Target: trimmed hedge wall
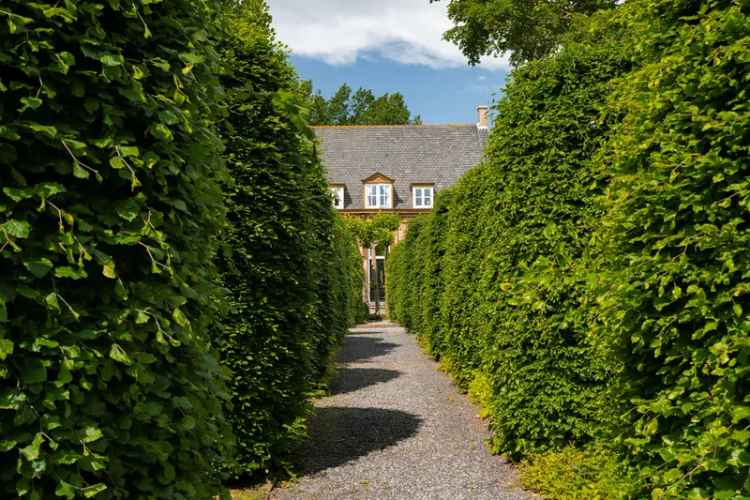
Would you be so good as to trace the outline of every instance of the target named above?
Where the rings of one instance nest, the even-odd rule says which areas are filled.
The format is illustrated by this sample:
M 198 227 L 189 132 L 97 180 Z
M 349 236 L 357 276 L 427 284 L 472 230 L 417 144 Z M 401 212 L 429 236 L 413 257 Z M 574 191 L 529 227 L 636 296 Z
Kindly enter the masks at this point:
M 750 161 L 747 86 L 750 64 L 748 6 L 730 2 L 675 2 L 639 0 L 583 22 L 557 55 L 516 68 L 501 100 L 485 163 L 469 172 L 454 188 L 438 197 L 438 209 L 410 227 L 406 240 L 393 251 L 389 266 L 389 298 L 392 315 L 425 340 L 431 352 L 443 361 L 461 386 L 477 393 L 487 407 L 496 451 L 517 458 L 532 456 L 560 465 L 574 452 L 567 444 L 586 448 L 587 466 L 615 468 L 610 458 L 619 454 L 641 477 L 625 472 L 622 481 L 633 481 L 638 493 L 611 490 L 605 494 L 684 498 L 742 498 L 750 494 L 750 357 L 747 280 L 750 270 L 747 216 Z M 590 477 L 603 478 L 602 471 L 590 470 Z M 594 489 L 610 488 L 603 482 Z
M 217 289 L 212 258 L 225 215 L 219 181 L 225 178 L 220 141 L 213 128 L 221 90 L 215 76 L 218 61 L 210 40 L 216 33 L 215 2 L 190 0 L 117 2 L 5 0 L 0 15 L 0 362 L 0 497 L 9 497 L 209 498 L 220 490 L 210 463 L 223 455 L 226 434 L 221 409 L 226 392 L 216 358 L 210 353 L 207 326 L 215 317 Z
M 348 328 L 360 315 L 362 268 L 354 237 L 336 215 L 315 148 L 314 138 L 301 113 L 302 100 L 295 91 L 298 82 L 282 48 L 273 39 L 263 5 L 245 3 L 231 11 L 230 32 L 240 34 L 225 47 L 226 73 L 222 80 L 227 92 L 229 115 L 222 127 L 233 184 L 228 187 L 230 224 L 219 261 L 224 284 L 233 294 L 218 334 L 222 363 L 234 373 L 230 382 L 231 406 L 227 411 L 237 439 L 237 463 L 226 465 L 235 479 L 253 480 L 266 475 L 289 472 L 291 452 L 305 435 L 305 420 L 311 395 L 325 371 L 330 358 Z
M 289 450 L 303 433 L 307 403 L 348 325 L 361 318 L 361 261 L 352 235 L 335 213 L 297 90 L 297 80 L 269 27 L 270 17 L 262 0 L 237 3 L 230 0 L 36 1 L 8 0 L 0 11 L 0 498 L 212 498 L 224 492 L 225 473 L 253 479 L 287 467 Z M 237 435 L 238 460 L 232 460 L 233 427 Z
M 605 205 L 608 211 L 599 239 L 610 244 L 603 247 L 603 299 L 607 334 L 618 340 L 626 371 L 622 381 L 624 395 L 632 401 L 622 440 L 656 497 L 737 498 L 750 496 L 750 231 L 748 215 L 750 199 L 750 5 L 724 1 L 698 2 L 672 2 L 652 0 L 645 2 L 633 21 L 639 35 L 636 56 L 646 64 L 621 82 L 611 101 L 612 108 L 624 114 L 624 120 L 600 155 L 614 175 Z
M 599 119 L 599 110 L 608 95 L 610 77 L 628 70 L 629 64 L 617 43 L 618 23 L 598 20 L 588 26 L 592 32 L 567 45 L 557 56 L 530 63 L 515 71 L 503 98 L 488 147 L 486 163 L 469 172 L 451 191 L 447 202 L 441 197 L 434 215 L 410 229 L 405 244 L 391 264 L 395 317 L 426 339 L 433 354 L 442 358 L 464 389 L 477 377 L 488 378 L 491 388 L 490 411 L 495 451 L 517 457 L 571 443 L 585 443 L 601 433 L 604 416 L 601 395 L 616 366 L 598 358 L 587 336 L 586 284 L 576 269 L 600 210 L 593 200 L 603 189 L 591 159 L 609 130 L 609 121 Z M 607 31 L 611 43 L 585 43 Z

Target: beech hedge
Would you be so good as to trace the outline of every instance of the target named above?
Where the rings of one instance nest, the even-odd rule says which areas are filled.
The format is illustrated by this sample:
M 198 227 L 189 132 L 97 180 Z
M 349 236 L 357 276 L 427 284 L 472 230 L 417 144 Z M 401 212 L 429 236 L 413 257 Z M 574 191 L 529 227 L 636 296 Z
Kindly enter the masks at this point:
M 747 221 L 750 202 L 750 7 L 747 3 L 723 1 L 677 2 L 653 0 L 642 2 L 632 22 L 638 40 L 634 54 L 644 66 L 620 81 L 609 106 L 625 118 L 599 156 L 614 176 L 604 204 L 608 211 L 598 238 L 603 243 L 601 277 L 604 327 L 601 332 L 616 341 L 626 370 L 622 378 L 622 398 L 631 402 L 621 440 L 656 498 L 747 498 L 750 494 L 750 252 L 750 228 Z
M 213 261 L 219 228 L 225 223 L 220 183 L 226 176 L 221 160 L 221 142 L 214 129 L 221 96 L 211 40 L 217 30 L 215 1 L 107 1 L 5 0 L 0 11 L 0 374 L 0 495 L 4 497 L 210 498 L 220 490 L 211 464 L 224 454 L 228 434 L 220 411 L 227 394 L 217 359 L 211 352 L 207 325 L 214 320 L 219 293 Z
M 750 354 L 748 308 L 748 170 L 750 166 L 748 85 L 750 25 L 747 5 L 737 2 L 640 0 L 619 6 L 613 13 L 580 21 L 579 29 L 554 56 L 516 68 L 503 97 L 484 163 L 467 174 L 437 205 L 443 207 L 412 225 L 403 244 L 394 250 L 389 269 L 389 297 L 392 314 L 422 337 L 464 388 L 488 390 L 479 396 L 487 407 L 495 450 L 515 458 L 532 457 L 546 464 L 563 463 L 580 447 L 592 467 L 587 476 L 603 478 L 606 470 L 620 470 L 623 477 L 596 484 L 606 495 L 663 498 L 746 498 L 750 493 Z M 585 477 L 574 476 L 564 490 L 585 491 Z M 550 495 L 561 481 L 535 483 Z M 613 465 L 619 455 L 625 468 Z
M 224 48 L 225 71 L 222 81 L 227 93 L 228 116 L 221 128 L 233 182 L 227 186 L 230 224 L 218 260 L 224 284 L 231 292 L 227 312 L 222 319 L 217 337 L 223 364 L 233 372 L 229 386 L 232 398 L 227 412 L 236 436 L 236 460 L 224 465 L 235 480 L 252 481 L 268 475 L 288 473 L 294 465 L 292 453 L 305 434 L 305 422 L 310 398 L 348 327 L 361 318 L 362 265 L 355 240 L 335 211 L 316 149 L 313 134 L 304 119 L 301 97 L 296 93 L 298 81 L 282 47 L 273 39 L 265 4 L 247 2 L 230 9 L 229 27 L 233 35 Z
M 391 276 L 408 289 L 393 291 L 401 303 L 392 305 L 395 316 L 426 339 L 432 352 L 442 359 L 465 389 L 476 377 L 488 378 L 492 392 L 488 407 L 495 451 L 518 458 L 571 443 L 583 444 L 600 435 L 607 419 L 602 395 L 617 367 L 608 357 L 600 358 L 588 336 L 587 286 L 578 269 L 593 225 L 601 211 L 593 201 L 602 191 L 602 182 L 591 159 L 609 132 L 610 122 L 599 117 L 613 76 L 627 71 L 630 65 L 617 42 L 620 25 L 612 20 L 595 19 L 579 37 L 555 56 L 525 65 L 515 71 L 498 106 L 498 115 L 488 146 L 485 163 L 471 171 L 451 190 L 447 207 L 442 199 L 432 217 L 409 231 L 401 256 L 419 255 L 392 262 Z M 608 43 L 586 43 L 606 32 Z

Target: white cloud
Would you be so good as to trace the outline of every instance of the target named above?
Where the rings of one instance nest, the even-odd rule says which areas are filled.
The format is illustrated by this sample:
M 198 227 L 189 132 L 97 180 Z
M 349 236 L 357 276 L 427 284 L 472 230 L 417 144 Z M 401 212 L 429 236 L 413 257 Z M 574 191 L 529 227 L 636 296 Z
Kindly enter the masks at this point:
M 467 61 L 456 46 L 442 39 L 443 33 L 452 26 L 447 16 L 447 0 L 431 4 L 426 0 L 268 0 L 279 39 L 296 54 L 321 59 L 331 64 L 350 64 L 366 53 L 375 53 L 397 62 L 411 64 L 419 64 L 437 68 L 466 66 Z M 488 69 L 507 68 L 507 60 L 500 58 L 484 58 L 481 66 Z

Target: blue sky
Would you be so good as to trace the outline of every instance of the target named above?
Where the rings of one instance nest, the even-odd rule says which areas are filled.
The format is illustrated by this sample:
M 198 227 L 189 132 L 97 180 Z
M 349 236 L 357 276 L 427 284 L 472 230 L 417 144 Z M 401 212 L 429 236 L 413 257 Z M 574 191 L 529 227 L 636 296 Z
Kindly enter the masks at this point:
M 372 89 L 375 93 L 402 92 L 412 113 L 420 115 L 425 123 L 472 123 L 476 121 L 476 105 L 489 104 L 498 97 L 508 72 L 508 64 L 504 58 L 485 58 L 478 67 L 470 67 L 461 53 L 453 44 L 442 40 L 442 33 L 452 25 L 446 14 L 447 1 L 430 4 L 427 0 L 314 0 L 268 0 L 278 38 L 290 49 L 292 62 L 302 78 L 311 80 L 328 97 L 344 82 L 354 88 L 363 87 Z
M 436 68 L 424 65 L 398 63 L 376 55 L 367 57 L 359 57 L 355 63 L 333 65 L 313 57 L 301 56 L 292 56 L 291 60 L 302 78 L 311 79 L 327 98 L 344 83 L 348 83 L 354 90 L 360 87 L 370 88 L 378 95 L 388 92 L 400 92 L 405 96 L 408 106 L 414 115 L 420 115 L 425 123 L 472 123 L 476 121 L 476 105 L 489 104 L 496 98 L 505 80 L 505 71 L 470 67 Z

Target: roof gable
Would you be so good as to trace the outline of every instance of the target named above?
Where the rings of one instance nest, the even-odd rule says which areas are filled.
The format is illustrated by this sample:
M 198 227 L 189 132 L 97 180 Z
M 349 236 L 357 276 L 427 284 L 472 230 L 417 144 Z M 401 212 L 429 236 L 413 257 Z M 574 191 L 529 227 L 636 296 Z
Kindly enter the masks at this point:
M 362 182 L 366 184 L 373 183 L 387 183 L 392 184 L 394 183 L 394 179 L 387 176 L 377 171 L 376 173 L 362 180 Z

